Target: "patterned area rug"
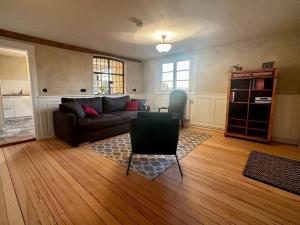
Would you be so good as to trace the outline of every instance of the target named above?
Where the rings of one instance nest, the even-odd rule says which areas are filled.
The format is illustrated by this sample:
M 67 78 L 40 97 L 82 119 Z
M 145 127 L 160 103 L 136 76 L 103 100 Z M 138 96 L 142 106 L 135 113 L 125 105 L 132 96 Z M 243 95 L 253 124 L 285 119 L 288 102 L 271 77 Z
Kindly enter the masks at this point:
M 260 181 L 279 188 L 296 194 L 300 195 L 300 161 L 292 160 L 279 157 L 259 152 L 252 151 L 250 155 L 246 166 L 243 172 L 244 176 Z
M 134 171 L 137 173 L 150 179 L 154 179 L 159 176 L 176 162 L 175 156 L 163 155 L 133 155 L 130 171 Z M 131 147 L 130 134 L 126 133 L 127 134 L 120 135 L 91 145 L 91 149 L 96 152 L 104 156 L 117 162 L 126 167 L 128 163 L 129 156 L 131 151 Z M 204 141 L 208 139 L 211 136 L 205 133 L 200 133 L 196 131 L 182 130 L 180 132 L 178 145 L 177 152 L 178 159 L 182 159 L 184 157 Z

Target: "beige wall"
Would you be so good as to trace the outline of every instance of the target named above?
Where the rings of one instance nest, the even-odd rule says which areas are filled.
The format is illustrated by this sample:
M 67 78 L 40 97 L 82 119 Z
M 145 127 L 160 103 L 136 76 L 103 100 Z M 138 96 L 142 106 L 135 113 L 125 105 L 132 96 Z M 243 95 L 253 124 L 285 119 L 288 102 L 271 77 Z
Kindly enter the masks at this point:
M 87 90 L 86 94 L 92 94 L 92 57 L 90 54 L 72 51 L 48 46 L 40 45 L 35 45 L 36 64 L 37 70 L 37 75 L 39 94 L 44 95 L 42 91 L 43 87 L 48 89 L 47 95 L 74 95 L 81 94 L 80 89 L 84 88 Z
M 93 85 L 92 80 L 92 59 L 93 55 L 91 54 L 68 50 L 54 47 L 16 40 L 4 37 L 0 37 L 1 39 L 14 41 L 29 44 L 34 46 L 35 50 L 38 87 L 39 95 L 55 96 L 68 95 L 90 95 L 93 93 L 92 89 Z M 126 72 L 125 85 L 125 91 L 129 94 L 134 94 L 131 89 L 136 88 L 137 90 L 136 94 L 141 93 L 142 81 L 142 63 L 133 62 L 129 61 L 125 61 Z M 84 88 L 88 91 L 85 93 L 81 93 L 80 89 Z M 43 93 L 42 89 L 47 88 L 49 92 Z
M 56 95 L 83 95 L 79 90 L 83 88 L 87 90 L 85 94 L 89 95 L 93 93 L 93 86 L 92 79 L 93 75 L 92 66 L 92 54 L 73 51 L 47 46 L 40 45 L 35 45 L 38 86 L 40 95 L 46 95 L 42 91 L 43 87 L 48 89 L 47 95 L 55 96 Z M 127 61 L 125 64 L 126 68 L 125 89 L 126 93 L 131 94 L 133 88 L 136 88 L 139 93 L 141 92 L 142 72 L 141 63 Z
M 11 94 L 18 93 L 22 90 L 23 94 L 30 94 L 30 84 L 29 80 L 28 71 L 27 59 L 24 57 L 9 56 L 5 55 L 0 55 L 0 70 L 1 90 L 1 94 Z
M 28 73 L 27 65 L 27 61 L 25 57 L 17 57 L 2 55 L 0 55 L 0 76 L 1 80 L 22 80 L 27 81 L 29 80 Z
M 229 66 L 237 63 L 242 65 L 244 69 L 256 69 L 261 68 L 262 62 L 269 61 L 275 61 L 275 66 L 280 69 L 280 75 L 278 85 L 278 94 L 300 94 L 300 32 L 287 34 L 256 40 L 240 42 L 228 45 L 201 49 L 192 52 L 188 52 L 163 58 L 148 60 L 143 63 L 143 89 L 144 93 L 151 93 L 159 91 L 159 67 L 161 62 L 169 58 L 187 57 L 191 57 L 193 70 L 191 77 L 192 92 L 199 93 L 226 93 L 227 89 L 227 81 L 229 73 Z
M 141 94 L 142 92 L 142 63 L 127 61 L 125 65 L 126 67 L 125 87 L 125 92 L 129 94 Z M 136 89 L 136 92 L 133 91 L 133 89 Z

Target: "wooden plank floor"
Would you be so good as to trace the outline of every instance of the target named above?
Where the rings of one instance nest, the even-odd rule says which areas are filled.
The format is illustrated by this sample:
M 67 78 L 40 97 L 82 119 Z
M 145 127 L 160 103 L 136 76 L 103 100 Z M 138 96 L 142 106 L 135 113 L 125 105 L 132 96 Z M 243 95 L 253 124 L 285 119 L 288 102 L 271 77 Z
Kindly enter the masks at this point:
M 221 132 L 205 131 L 212 134 L 211 138 L 206 141 L 181 161 L 180 160 L 185 178 L 181 179 L 177 166 L 173 166 L 155 181 L 151 181 L 132 172 L 126 177 L 124 167 L 91 151 L 85 146 L 73 148 L 56 139 L 31 142 L 18 145 L 5 147 L 0 149 L 0 225 L 73 224 L 91 225 L 106 224 L 233 224 L 300 224 L 300 196 L 298 196 L 242 176 L 242 172 L 247 160 L 250 151 L 254 149 L 264 152 L 293 159 L 300 160 L 300 149 L 296 147 L 275 143 L 271 145 L 262 144 L 224 137 Z

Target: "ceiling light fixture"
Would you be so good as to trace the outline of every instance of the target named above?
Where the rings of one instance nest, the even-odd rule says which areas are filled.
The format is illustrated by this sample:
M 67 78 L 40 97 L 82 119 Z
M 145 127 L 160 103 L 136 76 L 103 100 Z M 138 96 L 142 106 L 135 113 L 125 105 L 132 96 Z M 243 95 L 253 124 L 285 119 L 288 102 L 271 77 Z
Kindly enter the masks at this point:
M 161 36 L 162 40 L 162 42 L 156 45 L 157 52 L 158 51 L 160 52 L 163 53 L 167 52 L 171 50 L 172 46 L 170 43 L 166 43 L 164 42 L 166 37 L 165 33 L 164 35 Z

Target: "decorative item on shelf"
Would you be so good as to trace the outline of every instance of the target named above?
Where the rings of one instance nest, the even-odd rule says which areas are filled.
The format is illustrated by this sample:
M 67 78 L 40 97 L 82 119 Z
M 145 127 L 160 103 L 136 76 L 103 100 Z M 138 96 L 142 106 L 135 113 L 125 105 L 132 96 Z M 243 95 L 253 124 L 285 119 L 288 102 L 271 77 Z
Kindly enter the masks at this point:
M 18 93 L 18 95 L 22 95 L 23 94 L 23 90 L 21 89 Z
M 231 66 L 230 65 L 230 70 L 233 71 L 242 71 L 242 66 L 240 64 L 236 64 Z
M 233 90 L 230 94 L 230 102 L 234 102 L 235 98 L 235 92 Z
M 265 79 L 256 79 L 255 82 L 255 89 L 260 90 L 264 89 L 265 81 Z
M 162 42 L 156 45 L 157 52 L 158 51 L 160 52 L 163 53 L 167 52 L 171 50 L 172 46 L 170 43 L 165 43 L 166 36 L 165 34 L 161 36 L 162 40 Z
M 44 93 L 48 92 L 47 88 L 43 88 L 42 90 Z
M 262 69 L 266 69 L 273 68 L 274 64 L 274 61 L 270 61 L 272 62 L 266 62 L 262 63 Z
M 134 92 L 136 92 L 138 90 L 134 88 L 134 89 L 131 90 Z
M 272 102 L 272 97 L 255 97 L 255 103 L 266 104 L 268 104 Z
M 80 89 L 80 93 L 81 91 L 82 93 L 87 91 L 85 90 L 87 89 Z

